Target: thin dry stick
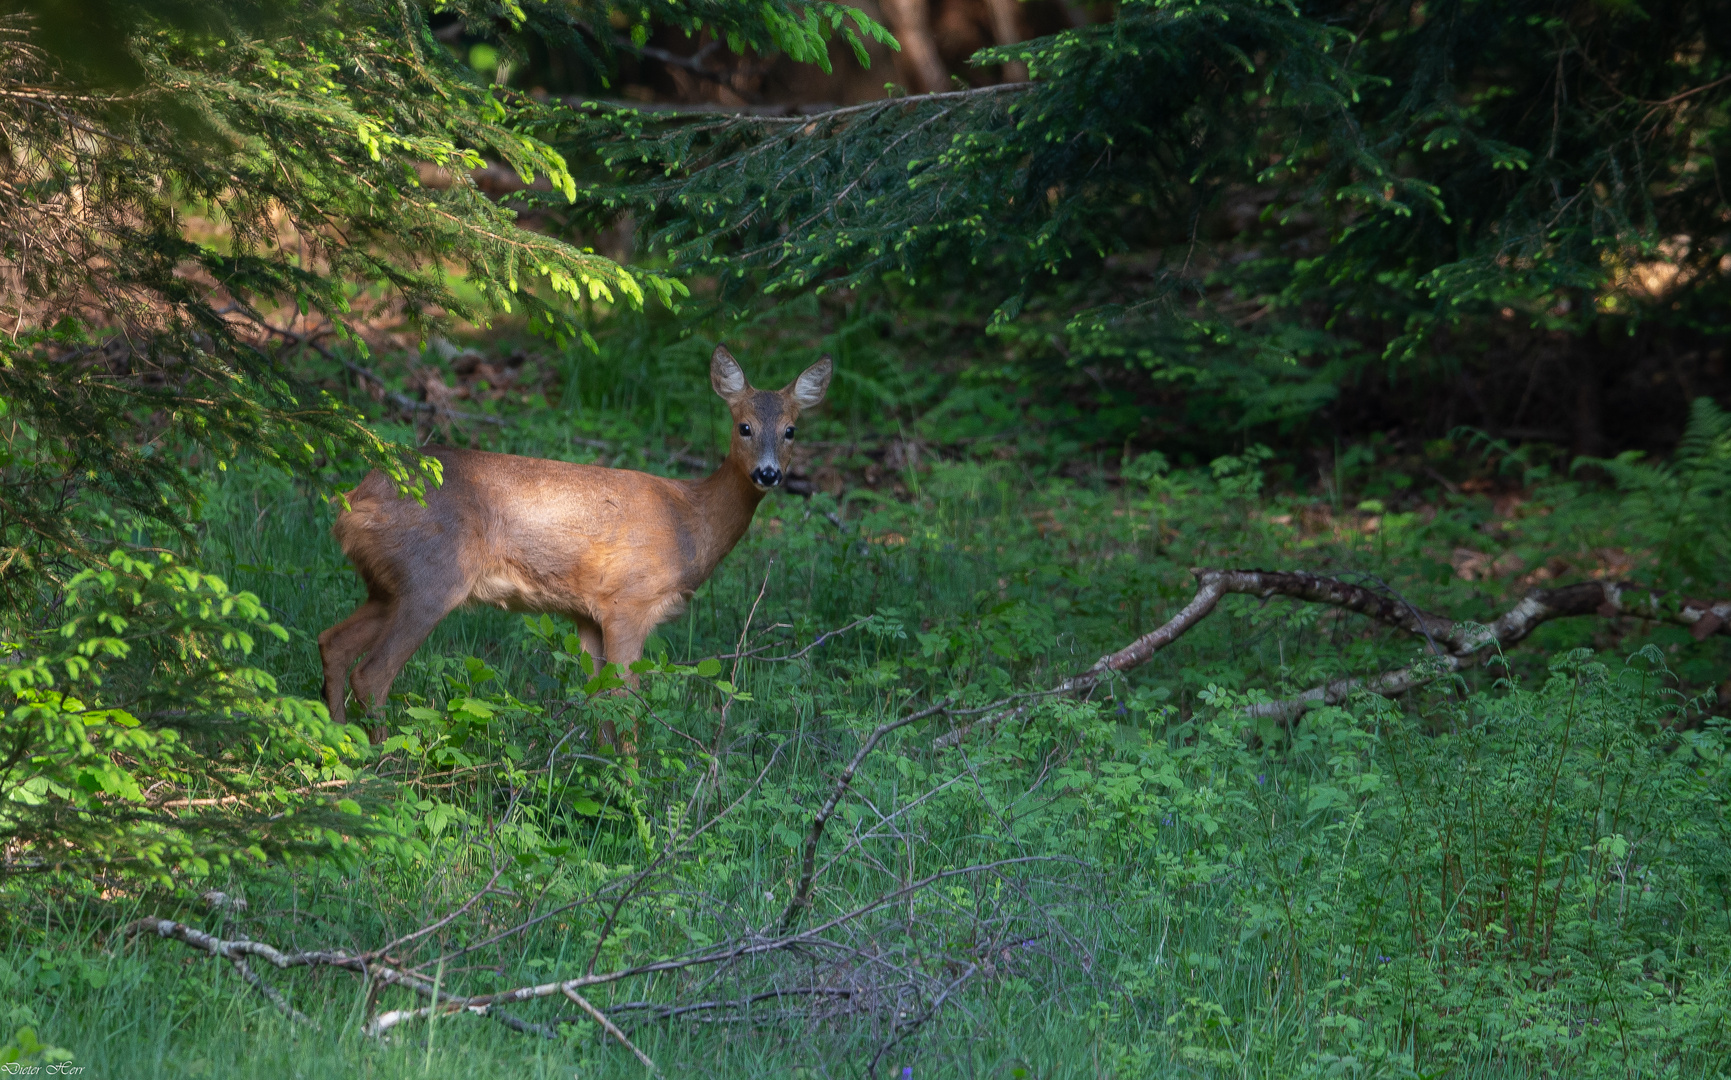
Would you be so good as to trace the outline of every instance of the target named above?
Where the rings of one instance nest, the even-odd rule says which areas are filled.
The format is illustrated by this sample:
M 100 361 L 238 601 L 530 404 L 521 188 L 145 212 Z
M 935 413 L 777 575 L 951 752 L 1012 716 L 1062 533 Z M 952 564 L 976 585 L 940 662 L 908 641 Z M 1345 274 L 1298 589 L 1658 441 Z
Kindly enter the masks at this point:
M 585 998 L 570 987 L 561 987 L 563 994 L 590 1016 L 609 1034 L 628 1050 L 652 1073 L 658 1073 L 658 1069 L 652 1059 L 632 1043 L 630 1039 L 603 1013 Z
M 880 725 L 875 729 L 843 771 L 829 797 L 814 819 L 803 851 L 801 879 L 780 922 L 784 930 L 790 928 L 810 902 L 810 891 L 814 879 L 817 848 L 828 821 L 848 789 L 858 768 L 884 736 L 916 721 L 944 711 L 950 704 L 947 700 L 897 720 Z
M 504 871 L 500 869 L 496 869 L 485 885 L 453 912 L 434 923 L 398 938 L 366 954 L 366 958 L 370 960 L 383 956 L 400 946 L 435 932 L 458 918 L 491 892 Z
M 979 969 L 978 962 L 971 964 L 939 994 L 921 1014 L 905 1025 L 898 1026 L 891 1038 L 879 1047 L 868 1066 L 868 1076 L 875 1078 L 880 1060 L 888 1052 L 911 1035 L 937 1012 L 951 995 L 974 976 Z
M 775 560 L 771 555 L 757 595 L 742 628 L 736 647 L 734 661 L 729 676 L 729 683 L 737 687 L 738 667 L 744 658 L 743 649 L 757 610 L 765 594 Z M 711 761 L 709 772 L 710 783 L 719 779 L 720 753 L 731 707 L 736 697 L 729 693 L 723 703 L 713 746 L 710 753 Z
M 863 616 L 841 627 L 824 632 L 808 645 L 795 652 L 780 656 L 761 656 L 760 654 L 778 646 L 781 642 L 774 642 L 748 651 L 729 654 L 718 654 L 712 658 L 718 660 L 753 658 L 765 663 L 791 662 L 800 659 L 830 639 L 846 633 L 872 620 L 875 616 Z
M 269 985 L 255 972 L 244 957 L 231 957 L 230 962 L 243 979 L 268 1000 L 286 1017 L 296 1023 L 316 1029 L 317 1025 L 306 1016 L 293 1007 L 282 993 Z
M 887 815 L 880 814 L 880 820 L 864 833 L 853 836 L 843 848 L 831 856 L 816 871 L 814 877 L 820 877 L 833 865 L 860 844 L 887 834 L 878 831 L 900 816 L 911 811 L 947 790 L 953 785 L 969 778 L 967 773 L 962 773 L 933 788 Z

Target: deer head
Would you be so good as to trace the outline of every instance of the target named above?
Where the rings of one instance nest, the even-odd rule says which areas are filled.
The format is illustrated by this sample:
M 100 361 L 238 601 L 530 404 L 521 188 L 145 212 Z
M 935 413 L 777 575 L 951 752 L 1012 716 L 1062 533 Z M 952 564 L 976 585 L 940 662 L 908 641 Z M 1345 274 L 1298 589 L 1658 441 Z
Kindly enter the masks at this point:
M 786 474 L 800 411 L 816 407 L 823 399 L 832 374 L 832 360 L 827 354 L 779 392 L 752 388 L 739 364 L 724 347 L 717 347 L 711 359 L 711 383 L 716 393 L 727 403 L 733 423 L 729 458 L 760 491 L 779 486 Z

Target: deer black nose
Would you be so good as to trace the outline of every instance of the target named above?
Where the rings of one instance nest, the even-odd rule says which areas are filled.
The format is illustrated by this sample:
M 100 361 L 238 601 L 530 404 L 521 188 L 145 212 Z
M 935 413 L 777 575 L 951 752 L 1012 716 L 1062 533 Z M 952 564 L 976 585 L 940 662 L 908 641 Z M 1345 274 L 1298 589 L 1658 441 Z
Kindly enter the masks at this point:
M 780 484 L 782 475 L 779 469 L 772 467 L 759 467 L 750 474 L 754 483 L 764 487 L 774 487 Z

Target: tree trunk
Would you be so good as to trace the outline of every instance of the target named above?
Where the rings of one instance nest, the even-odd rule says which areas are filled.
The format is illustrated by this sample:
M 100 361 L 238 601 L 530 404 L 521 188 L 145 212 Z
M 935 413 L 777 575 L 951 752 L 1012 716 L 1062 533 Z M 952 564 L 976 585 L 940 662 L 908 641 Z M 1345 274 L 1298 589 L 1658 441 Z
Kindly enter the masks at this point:
M 1011 45 L 1023 40 L 1019 16 L 1019 0 L 987 0 L 995 41 L 1000 45 Z M 1003 64 L 1003 77 L 1005 82 L 1025 82 L 1028 77 L 1027 65 L 1019 61 Z
M 1575 378 L 1575 395 L 1573 433 L 1573 449 L 1575 456 L 1603 457 L 1605 449 L 1602 418 L 1603 400 L 1601 372 L 1596 350 L 1589 346 L 1583 349 L 1579 344 L 1572 365 Z
M 912 91 L 928 93 L 942 92 L 948 88 L 948 73 L 939 55 L 932 35 L 928 0 L 884 0 L 884 8 L 892 29 L 903 50 L 894 58 L 898 68 Z

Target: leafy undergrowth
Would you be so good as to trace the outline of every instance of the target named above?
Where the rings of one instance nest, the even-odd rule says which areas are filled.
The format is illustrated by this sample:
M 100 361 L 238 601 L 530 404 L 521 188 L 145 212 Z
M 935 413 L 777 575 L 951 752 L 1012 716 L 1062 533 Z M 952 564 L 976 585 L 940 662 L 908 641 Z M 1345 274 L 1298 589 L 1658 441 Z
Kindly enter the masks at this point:
M 377 1040 L 360 1029 L 374 1010 L 414 1006 L 411 994 L 332 969 L 262 973 L 318 1026 L 294 1026 L 226 965 L 168 940 L 120 939 L 118 927 L 144 913 L 292 948 L 373 949 L 454 915 L 384 958 L 462 995 L 622 969 L 781 935 L 816 813 L 874 727 L 937 703 L 949 708 L 888 734 L 866 758 L 817 845 L 806 928 L 835 924 L 818 940 L 585 989 L 667 1076 L 1353 1076 L 1716 1076 L 1731 1052 L 1731 849 L 1726 731 L 1716 687 L 1731 671 L 1731 638 L 1631 620 L 1558 620 L 1490 664 L 1392 702 L 1366 696 L 1308 713 L 1293 729 L 1243 720 L 1246 704 L 1415 661 L 1424 644 L 1335 609 L 1239 597 L 1087 703 L 1039 696 L 949 747 L 939 741 L 990 703 L 1047 687 L 1168 619 L 1193 593 L 1192 566 L 1308 569 L 1365 584 L 1461 620 L 1490 620 L 1529 587 L 1606 577 L 1723 597 L 1723 416 L 1701 410 L 1696 443 L 1666 469 L 1610 462 L 1610 484 L 1544 471 L 1505 447 L 1482 447 L 1486 482 L 1424 501 L 1269 490 L 1259 450 L 1187 467 L 1147 454 L 1086 475 L 995 448 L 1015 439 L 969 439 L 870 463 L 894 482 L 772 497 L 714 579 L 652 640 L 640 695 L 617 695 L 556 621 L 471 611 L 447 619 L 397 682 L 386 745 L 360 771 L 396 785 L 333 859 L 143 886 L 126 879 L 11 883 L 0 955 L 0 1022 L 69 1053 L 94 1076 L 625 1076 L 644 1067 L 562 996 L 515 1008 L 557 1037 L 522 1035 L 470 1014 L 413 1020 Z M 289 639 L 260 638 L 250 659 L 287 695 L 317 696 L 316 635 L 361 599 L 317 500 L 240 463 L 210 492 L 204 567 L 258 598 Z M 568 363 L 565 398 L 525 395 L 492 446 L 677 471 L 660 446 L 698 447 L 697 404 L 647 377 L 629 400 L 596 398 Z M 857 440 L 846 392 L 834 416 L 801 424 L 816 443 Z M 615 755 L 593 736 L 604 720 L 635 735 L 635 756 Z M 617 442 L 617 453 L 571 440 L 574 431 Z

